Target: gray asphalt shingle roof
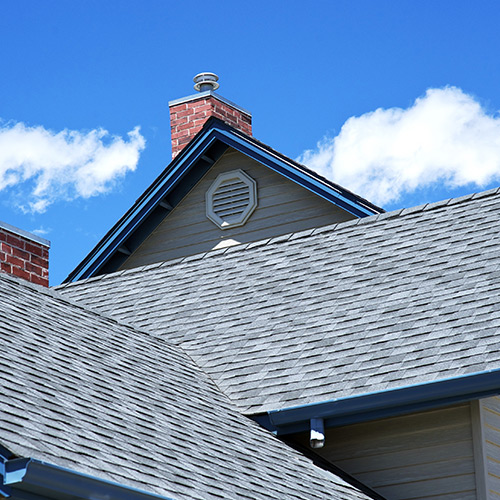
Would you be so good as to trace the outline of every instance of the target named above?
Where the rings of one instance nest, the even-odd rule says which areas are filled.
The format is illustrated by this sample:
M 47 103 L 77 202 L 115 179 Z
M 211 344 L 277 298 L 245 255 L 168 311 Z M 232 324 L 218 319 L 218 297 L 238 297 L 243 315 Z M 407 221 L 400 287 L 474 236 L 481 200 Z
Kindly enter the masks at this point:
M 500 367 L 500 346 L 495 340 L 500 324 L 500 235 L 499 230 L 500 196 L 497 189 L 487 192 L 330 226 L 95 278 L 59 288 L 60 292 L 83 304 L 150 331 L 160 337 L 182 346 L 244 412 L 254 413 L 425 382 Z
M 164 340 L 122 324 L 63 299 L 56 293 L 0 273 L 0 321 L 2 337 L 0 412 L 0 443 L 19 456 L 27 456 L 104 479 L 177 499 L 316 499 L 333 498 L 354 500 L 368 498 L 332 474 L 317 468 L 312 463 L 251 421 L 238 413 L 228 399 L 181 349 Z

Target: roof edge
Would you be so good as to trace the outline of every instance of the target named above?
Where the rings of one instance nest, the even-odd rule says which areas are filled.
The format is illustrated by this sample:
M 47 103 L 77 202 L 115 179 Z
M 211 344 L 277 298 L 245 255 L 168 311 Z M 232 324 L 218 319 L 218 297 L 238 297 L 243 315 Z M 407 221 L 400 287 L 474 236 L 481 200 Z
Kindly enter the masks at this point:
M 98 275 L 109 260 L 122 247 L 144 221 L 161 205 L 162 201 L 198 161 L 208 161 L 210 166 L 217 160 L 208 158 L 206 152 L 208 148 L 216 145 L 234 148 L 330 202 L 358 217 L 367 217 L 384 211 L 369 202 L 318 175 L 299 164 L 230 126 L 215 117 L 211 117 L 193 139 L 144 192 L 139 198 L 66 278 L 63 283 L 77 281 Z
M 279 435 L 283 435 L 310 430 L 311 418 L 320 418 L 324 420 L 325 427 L 336 427 L 441 407 L 500 394 L 500 368 L 441 380 L 420 383 L 408 386 L 365 394 L 352 396 L 276 410 L 271 410 L 266 413 L 250 416 L 261 425 Z
M 79 498 L 119 498 L 123 500 L 173 500 L 172 498 L 148 492 L 85 474 L 30 458 L 15 458 L 4 462 L 1 476 L 4 492 L 10 496 L 14 490 L 19 490 L 27 492 L 48 495 L 56 494 L 58 498 L 70 499 Z

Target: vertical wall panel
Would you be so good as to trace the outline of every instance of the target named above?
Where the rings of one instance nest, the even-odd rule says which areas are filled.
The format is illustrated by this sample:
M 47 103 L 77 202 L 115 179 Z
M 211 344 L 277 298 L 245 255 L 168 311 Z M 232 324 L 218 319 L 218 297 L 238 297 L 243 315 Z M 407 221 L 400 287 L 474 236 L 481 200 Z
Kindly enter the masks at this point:
M 475 410 L 473 413 L 473 422 L 475 431 L 474 438 L 479 441 L 475 447 L 476 468 L 478 477 L 478 490 L 486 490 L 486 499 L 500 499 L 500 397 L 491 397 L 475 402 Z M 479 481 L 483 482 L 484 486 L 479 485 Z

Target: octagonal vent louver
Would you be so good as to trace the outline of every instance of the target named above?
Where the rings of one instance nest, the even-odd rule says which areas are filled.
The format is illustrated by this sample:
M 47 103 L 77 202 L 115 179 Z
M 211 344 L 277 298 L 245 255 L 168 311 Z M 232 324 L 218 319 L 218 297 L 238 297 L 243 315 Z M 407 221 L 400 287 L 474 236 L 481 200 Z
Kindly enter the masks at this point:
M 222 229 L 226 229 L 244 225 L 257 206 L 257 197 L 256 182 L 240 169 L 223 173 L 218 176 L 206 193 L 206 214 L 209 219 Z

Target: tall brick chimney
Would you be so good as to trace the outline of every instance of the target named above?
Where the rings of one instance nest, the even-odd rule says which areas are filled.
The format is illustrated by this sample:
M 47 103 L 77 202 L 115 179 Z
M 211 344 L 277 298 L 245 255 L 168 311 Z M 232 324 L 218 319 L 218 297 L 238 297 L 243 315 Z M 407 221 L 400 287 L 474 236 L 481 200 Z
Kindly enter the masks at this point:
M 194 88 L 200 93 L 169 102 L 171 127 L 172 149 L 172 158 L 174 158 L 201 129 L 206 121 L 212 116 L 219 118 L 231 126 L 240 130 L 248 135 L 252 135 L 252 115 L 247 111 L 215 93 L 215 90 L 219 87 L 218 76 L 212 73 L 200 73 L 194 77 Z
M 30 233 L 0 221 L 0 271 L 26 279 L 27 281 L 48 287 L 49 283 L 48 268 L 48 253 L 50 245 L 49 241 Z

